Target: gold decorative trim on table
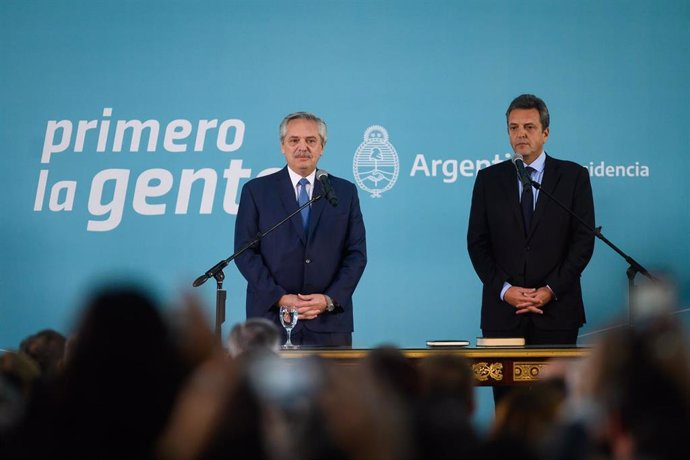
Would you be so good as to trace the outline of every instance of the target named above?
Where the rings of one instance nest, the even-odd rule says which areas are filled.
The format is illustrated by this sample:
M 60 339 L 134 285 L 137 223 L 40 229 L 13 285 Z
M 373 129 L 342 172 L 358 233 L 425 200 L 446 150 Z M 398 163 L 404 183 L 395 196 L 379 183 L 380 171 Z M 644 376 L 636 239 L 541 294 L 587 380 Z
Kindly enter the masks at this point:
M 542 362 L 515 362 L 513 365 L 513 381 L 535 381 L 539 380 L 542 369 L 548 365 L 548 363 Z
M 440 349 L 419 348 L 407 349 L 400 349 L 404 356 L 411 359 L 421 359 L 438 354 L 456 354 L 472 360 L 513 359 L 511 358 L 534 359 L 567 358 L 580 358 L 589 355 L 589 349 L 585 347 L 555 348 L 532 348 L 528 347 L 508 348 L 466 348 Z M 351 349 L 343 348 L 339 349 L 329 348 L 305 348 L 293 350 L 284 350 L 280 352 L 281 356 L 288 358 L 298 358 L 316 355 L 326 359 L 343 360 L 358 360 L 364 358 L 371 349 L 355 348 Z
M 401 353 L 413 362 L 419 362 L 424 359 L 436 355 L 448 354 L 461 356 L 469 360 L 472 366 L 475 383 L 480 386 L 519 385 L 529 385 L 539 380 L 543 375 L 543 369 L 552 359 L 578 359 L 588 356 L 591 350 L 586 347 L 545 348 L 539 347 L 518 347 L 480 348 L 463 347 L 450 349 L 428 348 L 400 349 Z M 328 348 L 303 348 L 294 350 L 285 350 L 280 352 L 281 356 L 288 359 L 296 359 L 315 356 L 329 360 L 340 365 L 355 365 L 369 354 L 370 349 Z
M 477 362 L 479 363 L 472 364 L 474 375 L 477 380 L 482 382 L 486 381 L 490 378 L 496 381 L 501 381 L 503 378 L 503 364 L 497 363 Z

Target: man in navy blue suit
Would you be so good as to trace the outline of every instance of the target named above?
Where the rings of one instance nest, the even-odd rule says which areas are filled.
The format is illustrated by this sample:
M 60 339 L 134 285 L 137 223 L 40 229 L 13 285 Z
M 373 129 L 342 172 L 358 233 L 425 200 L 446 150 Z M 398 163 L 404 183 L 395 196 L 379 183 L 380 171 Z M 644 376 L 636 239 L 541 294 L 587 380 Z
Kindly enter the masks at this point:
M 366 265 L 366 248 L 365 229 L 355 185 L 349 181 L 328 175 L 338 206 L 333 206 L 325 199 L 318 200 L 261 240 L 257 247 L 249 249 L 234 261 L 247 282 L 246 317 L 266 317 L 279 324 L 278 312 L 281 305 L 298 308 L 299 320 L 292 334 L 292 342 L 301 345 L 326 346 L 352 346 L 353 312 L 352 296 Z M 298 112 L 286 116 L 280 124 L 281 149 L 287 161 L 287 166 L 273 174 L 251 180 L 242 189 L 235 229 L 235 250 L 241 249 L 254 239 L 259 232 L 263 232 L 297 209 L 299 203 L 324 193 L 323 183 L 316 179 L 317 164 L 323 153 L 327 140 L 327 128 L 325 122 L 313 114 Z

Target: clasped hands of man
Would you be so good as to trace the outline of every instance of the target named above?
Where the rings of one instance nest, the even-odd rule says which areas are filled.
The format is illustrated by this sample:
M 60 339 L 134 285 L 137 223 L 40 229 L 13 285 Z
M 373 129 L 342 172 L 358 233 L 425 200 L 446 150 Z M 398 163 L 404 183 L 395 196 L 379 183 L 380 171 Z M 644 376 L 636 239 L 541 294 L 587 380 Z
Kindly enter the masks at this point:
M 328 303 L 326 296 L 323 294 L 287 294 L 282 296 L 278 302 L 278 305 L 295 306 L 298 311 L 298 316 L 300 320 L 309 320 L 314 319 L 326 311 Z
M 516 314 L 522 314 L 530 312 L 539 314 L 543 314 L 542 308 L 554 298 L 554 294 L 549 287 L 531 288 L 525 288 L 516 286 L 512 286 L 504 293 L 504 300 L 517 309 Z

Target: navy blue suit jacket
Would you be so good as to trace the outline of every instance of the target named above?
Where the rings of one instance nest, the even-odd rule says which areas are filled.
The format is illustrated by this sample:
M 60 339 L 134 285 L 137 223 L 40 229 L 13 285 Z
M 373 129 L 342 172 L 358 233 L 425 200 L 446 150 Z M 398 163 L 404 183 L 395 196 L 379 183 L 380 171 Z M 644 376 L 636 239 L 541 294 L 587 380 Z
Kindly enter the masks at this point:
M 336 302 L 339 307 L 333 312 L 323 313 L 313 320 L 298 322 L 295 331 L 302 327 L 318 332 L 332 332 L 345 333 L 353 331 L 353 313 L 352 296 L 366 265 L 366 250 L 365 229 L 355 185 L 348 181 L 328 175 L 339 203 L 335 208 L 323 198 L 312 204 L 308 234 L 305 233 L 299 213 L 274 231 L 263 238 L 258 247 L 249 250 L 235 260 L 237 267 L 248 282 L 246 304 L 247 317 L 266 317 L 277 323 L 278 317 L 276 303 L 283 294 L 326 294 Z M 286 167 L 273 174 L 251 180 L 243 186 L 235 227 L 235 251 L 239 250 L 253 240 L 259 232 L 264 232 L 298 208 L 295 192 Z M 321 183 L 316 181 L 312 196 L 324 193 Z
M 550 287 L 557 297 L 543 308 L 544 315 L 532 315 L 535 326 L 545 329 L 571 329 L 580 327 L 586 320 L 579 277 L 591 258 L 594 247 L 594 234 L 540 191 L 529 231 L 525 233 L 519 199 L 517 174 L 512 162 L 506 161 L 478 171 L 474 188 L 468 230 L 468 251 L 474 267 L 483 284 L 481 327 L 489 330 L 510 329 L 517 326 L 520 316 L 515 314 L 516 308 L 499 299 L 504 282 L 528 288 Z M 594 206 L 589 174 L 585 168 L 573 162 L 555 159 L 547 155 L 543 177 L 542 188 L 572 210 L 588 224 L 594 228 Z

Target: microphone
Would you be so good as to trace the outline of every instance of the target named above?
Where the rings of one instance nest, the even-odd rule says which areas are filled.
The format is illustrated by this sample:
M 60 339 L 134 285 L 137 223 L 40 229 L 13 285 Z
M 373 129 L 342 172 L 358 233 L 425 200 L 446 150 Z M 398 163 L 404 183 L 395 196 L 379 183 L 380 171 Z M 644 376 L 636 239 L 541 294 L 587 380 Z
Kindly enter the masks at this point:
M 332 206 L 336 207 L 338 202 L 337 198 L 330 182 L 328 172 L 320 169 L 316 173 L 316 178 L 322 185 L 325 193 L 325 197 Z
M 524 163 L 522 155 L 515 153 L 511 159 L 516 168 L 518 176 L 524 188 L 532 185 L 532 181 L 525 169 Z

